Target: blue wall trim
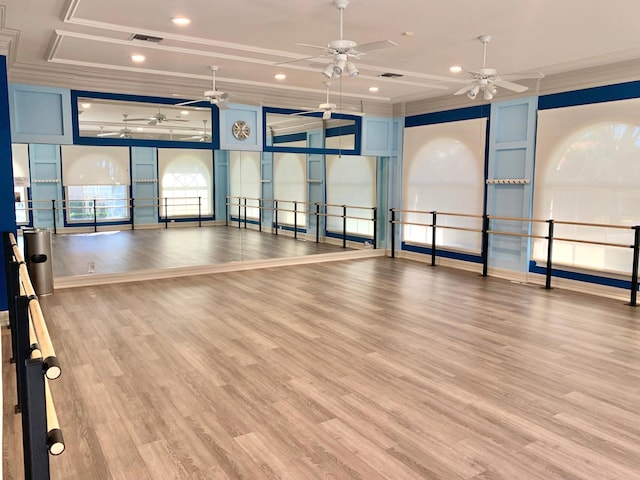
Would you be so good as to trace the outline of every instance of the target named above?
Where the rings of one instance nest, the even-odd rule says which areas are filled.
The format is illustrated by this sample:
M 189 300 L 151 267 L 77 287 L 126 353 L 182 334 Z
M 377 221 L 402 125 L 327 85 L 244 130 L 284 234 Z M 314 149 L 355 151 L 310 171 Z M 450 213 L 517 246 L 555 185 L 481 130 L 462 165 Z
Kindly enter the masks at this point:
M 631 288 L 631 282 L 627 280 L 616 279 L 597 275 L 582 273 L 559 269 L 552 269 L 552 277 L 556 277 L 561 278 L 585 282 L 630 290 Z M 535 261 L 531 260 L 529 264 L 529 272 L 544 275 L 546 275 L 546 267 L 538 266 Z
M 0 210 L 0 228 L 2 232 L 16 232 L 13 175 L 11 140 L 9 103 L 6 58 L 0 54 L 0 204 L 2 207 Z M 6 293 L 7 287 L 4 272 L 4 255 L 0 255 L 0 267 L 3 273 L 0 276 L 0 311 L 7 310 L 8 306 Z
M 538 110 L 566 107 L 620 100 L 631 99 L 640 97 L 640 81 L 635 81 L 624 83 L 590 88 L 541 96 L 539 97 Z
M 442 123 L 481 118 L 489 118 L 490 114 L 490 107 L 489 103 L 484 105 L 481 105 L 464 108 L 411 116 L 405 118 L 405 127 L 410 127 Z
M 347 233 L 346 238 L 348 241 L 360 243 L 372 242 L 373 237 L 354 235 Z M 326 236 L 330 238 L 342 239 L 343 237 L 342 233 L 340 232 L 326 231 Z
M 437 248 L 437 257 L 443 257 L 475 263 L 482 263 L 483 261 L 481 255 L 469 254 L 447 250 Z M 432 251 L 430 247 L 426 247 L 418 246 L 402 242 L 401 246 L 401 250 L 430 255 Z
M 155 140 L 87 137 L 80 137 L 78 117 L 78 97 L 97 98 L 101 99 L 170 105 L 174 105 L 188 100 L 173 98 L 156 97 L 109 93 L 72 90 L 71 95 L 72 122 L 73 134 L 73 143 L 77 145 L 126 146 L 176 148 L 209 149 L 214 150 L 219 149 L 220 140 L 219 131 L 219 111 L 218 107 L 207 102 L 198 102 L 192 106 L 211 108 L 212 143 L 194 142 L 179 142 L 164 140 Z

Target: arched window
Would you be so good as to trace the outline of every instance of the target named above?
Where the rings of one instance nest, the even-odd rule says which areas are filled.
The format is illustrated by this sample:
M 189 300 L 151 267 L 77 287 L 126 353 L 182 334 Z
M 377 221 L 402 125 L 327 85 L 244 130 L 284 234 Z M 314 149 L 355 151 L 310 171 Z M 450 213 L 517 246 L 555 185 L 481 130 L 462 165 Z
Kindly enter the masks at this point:
M 212 172 L 212 152 L 207 150 L 171 149 L 158 149 L 158 160 L 160 184 L 160 216 L 172 218 L 184 217 L 211 216 L 213 211 L 212 192 L 213 177 Z
M 484 173 L 484 160 L 486 120 L 482 119 L 469 120 L 409 128 L 405 130 L 403 177 L 403 209 L 477 215 L 481 215 L 483 211 Z M 475 232 L 443 228 L 437 230 L 436 244 L 442 246 L 465 250 L 479 251 L 481 246 L 481 234 Z M 410 243 L 431 243 L 432 228 L 418 225 L 405 225 L 403 229 L 403 240 Z M 480 229 L 479 219 L 474 218 L 442 215 L 437 218 L 438 225 L 474 229 Z M 432 218 L 423 215 L 407 213 L 403 217 L 405 222 L 430 223 Z
M 594 119 L 591 124 L 581 125 L 576 130 L 574 122 L 559 133 L 555 129 L 553 142 L 547 139 L 545 125 L 541 121 L 542 135 L 541 155 L 537 164 L 535 213 L 536 218 L 585 223 L 632 226 L 640 223 L 640 212 L 637 207 L 638 193 L 640 186 L 640 123 L 629 123 L 625 121 L 598 121 Z M 631 272 L 631 250 L 627 248 L 593 244 L 564 242 L 554 242 L 553 263 L 602 271 Z M 633 243 L 633 230 L 556 224 L 554 236 L 561 238 L 573 238 L 591 241 L 629 245 Z M 534 243 L 533 258 L 540 260 L 546 259 L 546 241 L 537 239 Z M 547 226 L 541 225 L 536 228 L 542 235 Z

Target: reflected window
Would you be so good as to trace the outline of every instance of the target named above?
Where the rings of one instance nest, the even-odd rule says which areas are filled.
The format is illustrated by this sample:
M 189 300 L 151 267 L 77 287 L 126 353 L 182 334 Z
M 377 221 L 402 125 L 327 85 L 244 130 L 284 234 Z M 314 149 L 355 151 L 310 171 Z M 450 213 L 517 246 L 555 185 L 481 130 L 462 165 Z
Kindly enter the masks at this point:
M 160 175 L 160 216 L 167 218 L 194 218 L 200 216 L 211 216 L 213 211 L 212 192 L 213 179 L 212 174 L 212 153 L 206 150 L 161 149 L 158 153 L 158 159 Z
M 129 216 L 128 186 L 124 185 L 84 185 L 80 186 L 68 186 L 66 190 L 66 211 L 68 223 L 79 222 L 108 221 L 116 221 L 127 220 Z

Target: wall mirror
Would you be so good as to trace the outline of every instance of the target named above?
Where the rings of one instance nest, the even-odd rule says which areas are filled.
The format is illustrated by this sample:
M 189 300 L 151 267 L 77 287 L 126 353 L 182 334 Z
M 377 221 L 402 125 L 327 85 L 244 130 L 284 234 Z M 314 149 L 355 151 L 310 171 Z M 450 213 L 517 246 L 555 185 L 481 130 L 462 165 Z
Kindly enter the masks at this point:
M 360 142 L 361 116 L 332 113 L 330 119 L 323 119 L 321 113 L 308 113 L 302 114 L 294 110 L 276 109 L 264 107 L 265 141 L 264 151 L 293 151 L 303 153 L 333 153 L 360 154 Z
M 168 142 L 212 144 L 215 137 L 215 127 L 211 106 L 177 105 L 181 100 L 163 99 L 155 99 L 159 101 L 136 101 L 123 98 L 103 98 L 97 94 L 78 94 L 73 97 L 74 109 L 77 113 L 77 137 L 81 139 L 91 139 L 90 143 L 107 143 L 116 142 L 120 144 L 124 141 L 138 140 L 161 144 Z

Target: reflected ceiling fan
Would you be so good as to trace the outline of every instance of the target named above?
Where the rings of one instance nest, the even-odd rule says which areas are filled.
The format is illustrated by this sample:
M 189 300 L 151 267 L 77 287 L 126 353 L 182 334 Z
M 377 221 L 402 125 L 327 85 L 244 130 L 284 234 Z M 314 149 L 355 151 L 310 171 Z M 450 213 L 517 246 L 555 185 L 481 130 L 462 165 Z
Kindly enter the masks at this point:
M 132 139 L 132 130 L 128 128 L 127 121 L 131 121 L 128 118 L 128 114 L 123 114 L 123 119 L 124 127 L 118 131 L 114 132 L 104 132 L 104 128 L 102 125 L 100 128 L 100 133 L 97 134 L 97 137 L 108 137 L 117 136 L 124 139 Z
M 464 71 L 472 77 L 468 80 L 469 84 L 454 93 L 454 95 L 458 95 L 466 93 L 469 98 L 473 100 L 480 93 L 482 93 L 482 98 L 487 101 L 492 100 L 498 91 L 497 87 L 499 87 L 519 93 L 525 92 L 528 88 L 527 86 L 515 83 L 509 80 L 523 79 L 528 78 L 544 78 L 544 74 L 539 72 L 518 74 L 499 75 L 496 69 L 486 67 L 487 46 L 491 39 L 491 35 L 484 35 L 477 38 L 483 45 L 483 60 L 482 67 L 476 70 Z
M 322 113 L 322 119 L 325 120 L 331 119 L 332 113 L 337 113 L 354 115 L 363 116 L 364 114 L 360 112 L 344 112 L 339 110 L 337 105 L 330 102 L 329 94 L 331 82 L 327 81 L 325 82 L 326 92 L 326 99 L 324 103 L 320 103 L 316 109 L 312 109 L 299 112 L 292 114 L 292 116 L 296 116 L 317 113 Z
M 136 118 L 132 118 L 128 121 L 137 122 L 142 121 L 146 121 L 148 125 L 154 126 L 169 122 L 188 122 L 188 120 L 177 118 L 170 118 L 165 115 L 159 109 L 157 113 L 146 117 Z
M 175 106 L 183 106 L 205 101 L 206 101 L 213 105 L 217 105 L 221 109 L 225 109 L 229 106 L 225 103 L 231 95 L 230 93 L 219 91 L 216 87 L 216 73 L 219 67 L 217 66 L 210 66 L 212 73 L 212 89 L 204 92 L 203 97 L 195 100 L 179 103 Z
M 345 71 L 351 77 L 357 77 L 359 73 L 358 69 L 352 62 L 353 59 L 359 60 L 362 55 L 375 50 L 399 46 L 391 40 L 384 40 L 366 43 L 360 45 L 355 41 L 344 39 L 343 32 L 343 21 L 344 11 L 349 4 L 349 0 L 335 0 L 334 4 L 340 10 L 340 39 L 329 41 L 326 47 L 311 44 L 299 43 L 297 45 L 319 49 L 325 52 L 324 56 L 332 59 L 323 70 L 323 75 L 330 79 L 336 76 L 341 76 Z M 277 65 L 312 59 L 318 56 L 311 56 L 304 58 L 291 60 L 277 63 Z
M 196 140 L 199 142 L 205 142 L 210 141 L 211 137 L 211 136 L 207 131 L 207 120 L 203 118 L 203 131 L 197 135 L 189 137 L 186 138 L 189 140 Z

